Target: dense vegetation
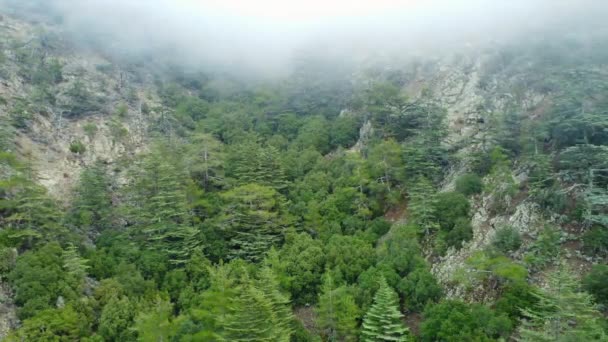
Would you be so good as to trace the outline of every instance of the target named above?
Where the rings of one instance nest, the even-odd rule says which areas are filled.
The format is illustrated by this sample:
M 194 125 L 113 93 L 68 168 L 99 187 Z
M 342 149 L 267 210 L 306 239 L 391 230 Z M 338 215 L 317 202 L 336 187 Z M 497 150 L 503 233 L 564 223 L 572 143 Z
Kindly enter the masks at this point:
M 416 98 L 405 97 L 400 89 L 408 80 L 407 73 L 370 73 L 364 86 L 349 79 L 347 74 L 329 74 L 314 61 L 302 62 L 291 77 L 280 84 L 245 84 L 226 76 L 174 71 L 157 75 L 156 87 L 162 103 L 154 109 L 126 84 L 118 101 L 102 98 L 80 79 L 67 85 L 59 60 L 44 58 L 44 47 L 33 44 L 15 56 L 22 67 L 19 74 L 32 88 L 27 97 L 10 100 L 10 125 L 3 125 L 0 177 L 0 277 L 11 285 L 22 325 L 8 337 L 13 341 L 496 341 L 516 337 L 523 341 L 606 341 L 606 323 L 601 311 L 607 303 L 608 217 L 604 207 L 607 200 L 608 125 L 605 76 L 589 66 L 598 62 L 540 46 L 507 48 L 488 61 L 480 89 L 513 93 L 503 108 L 488 108 L 488 133 L 482 141 L 469 141 L 475 152 L 462 156 L 443 140 L 447 133 L 446 110 L 429 90 Z M 100 113 L 113 116 L 112 139 L 127 139 L 129 132 L 120 123 L 137 104 L 148 121 L 149 149 L 109 166 L 101 162 L 88 166 L 82 173 L 67 207 L 51 198 L 37 182 L 31 166 L 13 153 L 13 133 L 28 131 L 34 113 L 56 115 L 55 108 L 67 119 L 80 119 Z M 494 213 L 511 212 L 523 197 L 539 207 L 543 220 L 537 236 L 524 235 L 512 227 L 499 227 L 487 249 L 476 251 L 452 280 L 470 290 L 484 288 L 487 300 L 476 302 L 446 296 L 447 288 L 434 277 L 429 264 L 473 239 L 473 204 L 487 196 Z M 574 277 L 561 246 L 568 239 L 578 241 L 595 265 L 581 281 Z M 533 116 L 521 108 L 526 87 L 549 96 Z M 389 222 L 384 213 L 406 207 L 403 221 Z M 74 139 L 68 149 L 79 156 L 87 153 L 87 144 Z M 451 192 L 443 184 L 454 168 L 462 169 Z M 358 148 L 353 148 L 365 123 L 373 127 Z M 527 180 L 516 186 L 513 171 L 526 171 Z M 85 127 L 86 135 L 98 134 L 95 124 Z M 496 78 L 515 80 L 497 85 Z M 569 58 L 555 59 L 551 52 Z M 538 277 L 548 281 L 539 287 Z

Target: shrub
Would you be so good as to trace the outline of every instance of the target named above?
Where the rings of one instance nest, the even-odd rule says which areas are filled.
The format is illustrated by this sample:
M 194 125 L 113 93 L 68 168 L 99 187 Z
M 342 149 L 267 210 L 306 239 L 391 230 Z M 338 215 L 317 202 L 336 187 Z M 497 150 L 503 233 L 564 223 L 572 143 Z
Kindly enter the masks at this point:
M 456 223 L 459 218 L 467 218 L 469 214 L 470 206 L 467 198 L 463 194 L 456 192 L 445 192 L 437 195 L 437 202 L 435 206 L 435 209 L 441 229 L 445 231 L 449 231 L 453 229 Z
M 84 144 L 80 141 L 79 140 L 75 140 L 70 144 L 69 148 L 72 153 L 81 154 L 83 154 L 86 150 L 86 148 Z
M 487 341 L 506 338 L 512 329 L 512 325 L 507 315 L 498 313 L 483 305 L 479 304 L 469 304 L 455 300 L 446 300 L 434 305 L 430 305 L 425 308 L 423 315 L 424 319 L 420 327 L 421 341 Z
M 588 292 L 593 295 L 598 303 L 604 305 L 608 304 L 608 286 L 605 285 L 608 284 L 608 265 L 594 265 L 592 269 L 588 275 L 583 279 L 583 288 Z
M 604 257 L 608 255 L 608 230 L 602 227 L 596 226 L 587 231 L 583 236 L 583 240 L 584 252 L 589 255 L 594 256 L 600 256 Z
M 464 242 L 471 240 L 473 236 L 473 230 L 469 219 L 464 217 L 456 219 L 453 229 L 449 232 L 447 234 L 445 238 L 446 244 L 453 247 L 460 248 Z
M 461 176 L 456 180 L 455 189 L 458 192 L 468 196 L 481 193 L 483 189 L 482 179 L 477 175 L 472 173 L 468 173 Z
M 83 129 L 86 135 L 91 139 L 95 136 L 98 129 L 97 126 L 93 123 L 88 123 L 84 125 Z
M 128 112 L 128 107 L 125 103 L 121 103 L 117 108 L 116 111 L 116 115 L 121 118 L 123 118 L 127 116 Z
M 531 251 L 524 258 L 526 262 L 532 266 L 542 266 L 555 259 L 559 254 L 560 248 L 559 248 L 562 235 L 560 231 L 550 227 L 546 227 L 539 235 L 538 237 L 531 247 Z
M 508 226 L 497 230 L 492 242 L 492 246 L 501 252 L 506 253 L 517 250 L 521 245 L 522 242 L 520 233 L 512 227 Z

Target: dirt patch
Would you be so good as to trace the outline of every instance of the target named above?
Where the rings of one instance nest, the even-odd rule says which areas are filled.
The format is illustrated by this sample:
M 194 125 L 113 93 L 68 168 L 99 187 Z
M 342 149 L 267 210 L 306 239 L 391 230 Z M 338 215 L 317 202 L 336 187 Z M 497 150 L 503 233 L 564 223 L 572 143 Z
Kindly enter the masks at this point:
M 407 217 L 407 212 L 408 204 L 405 200 L 403 201 L 397 205 L 391 208 L 384 214 L 384 218 L 388 221 L 392 223 L 394 223 L 400 220 L 408 218 Z
M 305 306 L 301 307 L 295 308 L 294 313 L 295 317 L 300 321 L 306 330 L 312 333 L 317 334 L 318 332 L 318 328 L 316 324 L 316 314 L 313 306 Z
M 423 319 L 422 315 L 419 313 L 410 313 L 405 316 L 403 320 L 406 325 L 409 329 L 411 334 L 417 336 L 419 336 L 420 330 L 420 325 Z

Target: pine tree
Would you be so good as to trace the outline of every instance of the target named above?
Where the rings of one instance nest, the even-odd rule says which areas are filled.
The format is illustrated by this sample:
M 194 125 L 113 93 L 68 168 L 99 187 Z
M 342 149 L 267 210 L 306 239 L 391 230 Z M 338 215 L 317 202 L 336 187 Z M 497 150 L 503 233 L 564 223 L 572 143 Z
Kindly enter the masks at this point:
M 331 271 L 326 271 L 321 289 L 321 293 L 319 296 L 319 303 L 317 309 L 317 323 L 323 332 L 328 341 L 356 341 L 357 329 L 357 321 L 360 316 L 360 310 L 353 297 L 349 288 L 345 286 L 337 286 Z
M 174 334 L 174 329 L 170 321 L 172 314 L 172 305 L 170 302 L 157 297 L 153 306 L 144 312 L 140 313 L 135 320 L 134 328 L 138 334 L 138 341 L 146 342 L 151 341 L 159 342 L 170 341 L 171 336 Z
M 252 261 L 260 261 L 268 250 L 282 240 L 284 230 L 291 222 L 290 218 L 284 214 L 285 201 L 282 195 L 272 188 L 255 184 L 247 184 L 221 194 L 224 201 L 223 212 L 218 218 L 217 224 L 224 231 L 232 246 L 230 257 L 235 258 L 241 258 Z
M 271 268 L 266 266 L 261 269 L 260 274 L 260 279 L 258 283 L 259 290 L 262 290 L 267 299 L 271 302 L 272 309 L 275 316 L 274 326 L 277 332 L 277 341 L 289 341 L 290 337 L 293 332 L 293 323 L 294 317 L 291 308 L 289 297 L 280 292 L 279 283 L 274 273 Z
M 522 311 L 525 318 L 519 330 L 520 341 L 605 341 L 607 338 L 600 323 L 601 313 L 594 307 L 592 296 L 585 292 L 576 291 L 580 286 L 573 273 L 563 261 L 554 272 L 548 276 L 548 287 L 535 294 L 539 301 L 534 309 L 527 309 Z
M 63 251 L 62 256 L 64 263 L 64 268 L 67 272 L 69 274 L 78 278 L 82 278 L 86 275 L 87 269 L 91 267 L 87 265 L 88 261 L 80 256 L 77 249 L 74 245 L 70 245 Z
M 104 168 L 99 164 L 97 164 L 85 170 L 81 173 L 79 184 L 75 190 L 75 197 L 70 215 L 69 214 L 71 223 L 86 231 L 93 229 L 98 232 L 110 226 L 112 213 L 112 202 L 110 193 L 108 189 L 108 182 Z
M 404 325 L 401 319 L 403 316 L 398 308 L 398 299 L 396 293 L 389 286 L 383 276 L 380 280 L 380 286 L 374 297 L 374 303 L 367 312 L 364 318 L 362 326 L 362 341 L 369 342 L 394 341 L 406 341 L 408 329 Z
M 3 227 L 2 234 L 13 246 L 24 247 L 29 247 L 39 240 L 63 239 L 67 234 L 67 230 L 61 225 L 62 215 L 57 205 L 48 195 L 45 188 L 35 183 L 35 176 L 32 169 L 26 164 L 19 162 L 14 154 L 6 152 L 0 152 L 0 223 Z
M 129 216 L 135 223 L 136 233 L 142 235 L 150 244 L 150 248 L 155 249 L 162 253 L 167 254 L 171 262 L 175 264 L 182 264 L 188 261 L 193 250 L 197 248 L 200 243 L 197 229 L 193 227 L 188 205 L 185 188 L 185 180 L 187 176 L 183 174 L 175 163 L 168 159 L 169 152 L 161 150 L 146 157 L 138 169 L 139 173 L 134 176 L 137 181 L 132 188 L 132 199 L 134 203 L 130 203 Z
M 417 180 L 417 181 L 409 193 L 410 200 L 409 207 L 413 221 L 420 227 L 425 234 L 429 234 L 433 231 L 439 228 L 436 217 L 435 209 L 437 202 L 436 192 L 432 184 L 426 178 L 422 177 Z
M 231 306 L 231 314 L 226 317 L 223 323 L 223 331 L 220 340 L 234 342 L 258 342 L 266 341 L 270 342 L 281 341 L 288 341 L 290 338 L 283 339 L 281 335 L 277 333 L 277 329 L 274 325 L 276 318 L 271 301 L 265 296 L 263 292 L 251 285 L 247 284 L 242 287 L 239 296 L 233 299 Z
M 285 174 L 278 155 L 278 150 L 271 146 L 263 147 L 259 144 L 253 141 L 249 141 L 241 144 L 236 145 L 229 155 L 227 165 L 227 172 L 234 180 L 237 185 L 242 185 L 250 183 L 256 183 L 262 185 L 271 187 L 279 191 L 285 189 L 286 185 Z

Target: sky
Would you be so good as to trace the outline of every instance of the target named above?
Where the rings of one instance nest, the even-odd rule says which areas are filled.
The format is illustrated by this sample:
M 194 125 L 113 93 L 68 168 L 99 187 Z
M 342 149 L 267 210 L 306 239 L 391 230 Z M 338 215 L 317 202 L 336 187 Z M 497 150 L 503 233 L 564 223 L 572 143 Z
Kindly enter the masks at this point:
M 294 56 L 306 49 L 343 59 L 378 54 L 402 54 L 415 52 L 430 53 L 447 49 L 474 45 L 481 41 L 503 40 L 523 34 L 535 34 L 540 29 L 550 26 L 560 27 L 576 21 L 582 25 L 590 22 L 603 23 L 608 12 L 608 1 L 602 0 L 0 0 L 21 5 L 37 1 L 53 7 L 62 17 L 67 30 L 83 41 L 103 45 L 111 51 L 135 54 L 140 53 L 161 52 L 180 63 L 268 73 L 284 68 Z

